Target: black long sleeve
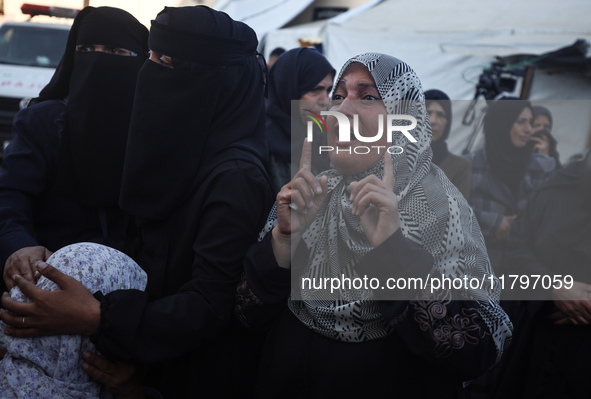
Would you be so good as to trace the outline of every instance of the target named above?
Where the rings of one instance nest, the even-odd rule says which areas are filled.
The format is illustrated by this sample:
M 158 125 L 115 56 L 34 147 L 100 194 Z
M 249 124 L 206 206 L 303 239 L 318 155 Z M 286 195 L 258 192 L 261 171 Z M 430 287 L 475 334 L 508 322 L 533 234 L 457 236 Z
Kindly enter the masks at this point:
M 102 325 L 92 338 L 100 351 L 109 356 L 126 359 L 135 358 L 145 362 L 156 362 L 176 358 L 199 348 L 225 331 L 231 324 L 237 285 L 243 270 L 243 257 L 250 245 L 254 242 L 271 203 L 271 189 L 259 169 L 252 165 L 237 161 L 226 164 L 201 185 L 197 193 L 191 198 L 165 222 L 148 224 L 144 229 L 142 249 L 137 262 L 149 272 L 148 290 L 152 294 L 136 291 L 115 291 L 101 298 Z

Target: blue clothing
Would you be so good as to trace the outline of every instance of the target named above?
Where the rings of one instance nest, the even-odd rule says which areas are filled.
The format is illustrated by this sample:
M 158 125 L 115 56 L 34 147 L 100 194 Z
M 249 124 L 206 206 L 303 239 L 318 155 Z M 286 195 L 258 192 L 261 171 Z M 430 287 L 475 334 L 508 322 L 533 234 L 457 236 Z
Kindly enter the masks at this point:
M 72 243 L 84 241 L 96 242 L 120 247 L 122 242 L 124 215 L 118 208 L 101 208 L 94 206 L 84 206 L 61 194 L 56 183 L 62 131 L 66 114 L 66 104 L 58 100 L 48 100 L 22 110 L 16 115 L 13 126 L 13 137 L 4 154 L 4 158 L 0 171 L 0 270 L 3 270 L 7 258 L 16 251 L 24 247 L 41 245 L 53 251 Z M 5 291 L 3 280 L 0 286 Z
M 555 159 L 532 153 L 523 178 L 520 184 L 517 197 L 512 192 L 507 184 L 494 175 L 487 160 L 485 149 L 484 148 L 464 156 L 472 162 L 472 186 L 470 204 L 473 209 L 485 240 L 493 268 L 499 274 L 503 269 L 502 264 L 506 246 L 506 240 L 500 241 L 495 237 L 495 233 L 502 221 L 504 216 L 518 215 L 524 211 L 528 202 L 542 185 L 552 174 L 556 168 Z

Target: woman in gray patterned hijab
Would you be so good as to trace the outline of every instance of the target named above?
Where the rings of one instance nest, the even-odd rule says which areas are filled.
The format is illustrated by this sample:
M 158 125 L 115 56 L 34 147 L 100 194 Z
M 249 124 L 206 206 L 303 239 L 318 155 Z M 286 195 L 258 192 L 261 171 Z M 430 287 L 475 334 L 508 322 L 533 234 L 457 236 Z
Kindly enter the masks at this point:
M 300 171 L 280 192 L 258 244 L 252 247 L 245 261 L 245 279 L 239 290 L 239 316 L 249 325 L 274 323 L 263 356 L 259 381 L 259 397 L 373 397 L 387 389 L 404 397 L 454 397 L 461 388 L 460 381 L 475 378 L 498 361 L 511 338 L 512 324 L 498 304 L 500 289 L 492 272 L 481 233 L 471 208 L 442 171 L 431 163 L 431 132 L 420 81 L 409 65 L 393 57 L 376 53 L 368 53 L 350 59 L 342 68 L 333 91 L 331 110 L 343 114 L 353 127 L 339 132 L 348 123 L 335 115 L 327 117 L 328 150 L 334 168 L 314 177 L 310 171 L 310 144 L 305 144 Z M 395 124 L 390 141 L 383 122 Z M 404 128 L 413 117 L 417 126 Z

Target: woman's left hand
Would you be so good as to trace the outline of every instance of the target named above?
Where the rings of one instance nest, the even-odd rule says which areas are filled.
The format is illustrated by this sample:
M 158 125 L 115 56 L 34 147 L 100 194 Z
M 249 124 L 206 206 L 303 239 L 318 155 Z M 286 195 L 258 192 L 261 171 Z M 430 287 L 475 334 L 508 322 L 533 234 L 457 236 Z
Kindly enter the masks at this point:
M 581 282 L 575 281 L 571 289 L 562 288 L 558 289 L 553 289 L 552 294 L 556 306 L 558 310 L 549 316 L 557 325 L 567 324 L 586 325 L 591 324 L 591 285 Z
M 2 304 L 6 310 L 0 310 L 0 318 L 7 324 L 12 327 L 5 330 L 6 335 L 17 337 L 29 337 L 45 335 L 68 334 L 79 334 L 90 335 L 98 328 L 100 321 L 100 303 L 79 281 L 42 262 L 37 265 L 38 271 L 44 276 L 59 285 L 61 289 L 54 291 L 47 291 L 39 288 L 22 277 L 17 275 L 13 277 L 16 284 L 32 302 L 28 303 L 19 302 L 12 299 L 6 291 L 2 296 Z
M 358 182 L 352 182 L 349 187 L 351 194 L 351 200 L 353 204 L 353 215 L 359 216 L 365 233 L 373 247 L 377 247 L 389 237 L 397 231 L 400 226 L 400 218 L 398 208 L 398 200 L 396 195 L 393 191 L 394 183 L 394 176 L 391 156 L 386 152 L 384 156 L 384 174 L 381 181 L 375 174 L 368 176 Z
M 97 381 L 105 386 L 118 399 L 135 399 L 144 398 L 143 387 L 137 371 L 137 367 L 133 364 L 111 361 L 88 350 L 83 353 L 83 357 L 85 361 L 82 366 L 84 371 Z

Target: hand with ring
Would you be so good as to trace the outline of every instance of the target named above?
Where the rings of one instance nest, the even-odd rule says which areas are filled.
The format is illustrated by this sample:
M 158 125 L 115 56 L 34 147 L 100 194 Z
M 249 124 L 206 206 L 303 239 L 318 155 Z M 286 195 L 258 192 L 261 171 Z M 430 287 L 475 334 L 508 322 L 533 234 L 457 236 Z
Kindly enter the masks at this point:
M 37 266 L 37 270 L 44 276 L 58 285 L 61 289 L 54 291 L 43 290 L 19 275 L 14 275 L 13 279 L 24 295 L 32 300 L 27 303 L 19 302 L 11 298 L 7 292 L 2 294 L 2 305 L 5 309 L 0 309 L 0 319 L 10 326 L 3 331 L 7 335 L 18 337 L 28 337 L 45 335 L 68 334 L 77 334 L 90 335 L 97 329 L 100 322 L 100 303 L 81 283 L 44 262 L 40 262 Z

